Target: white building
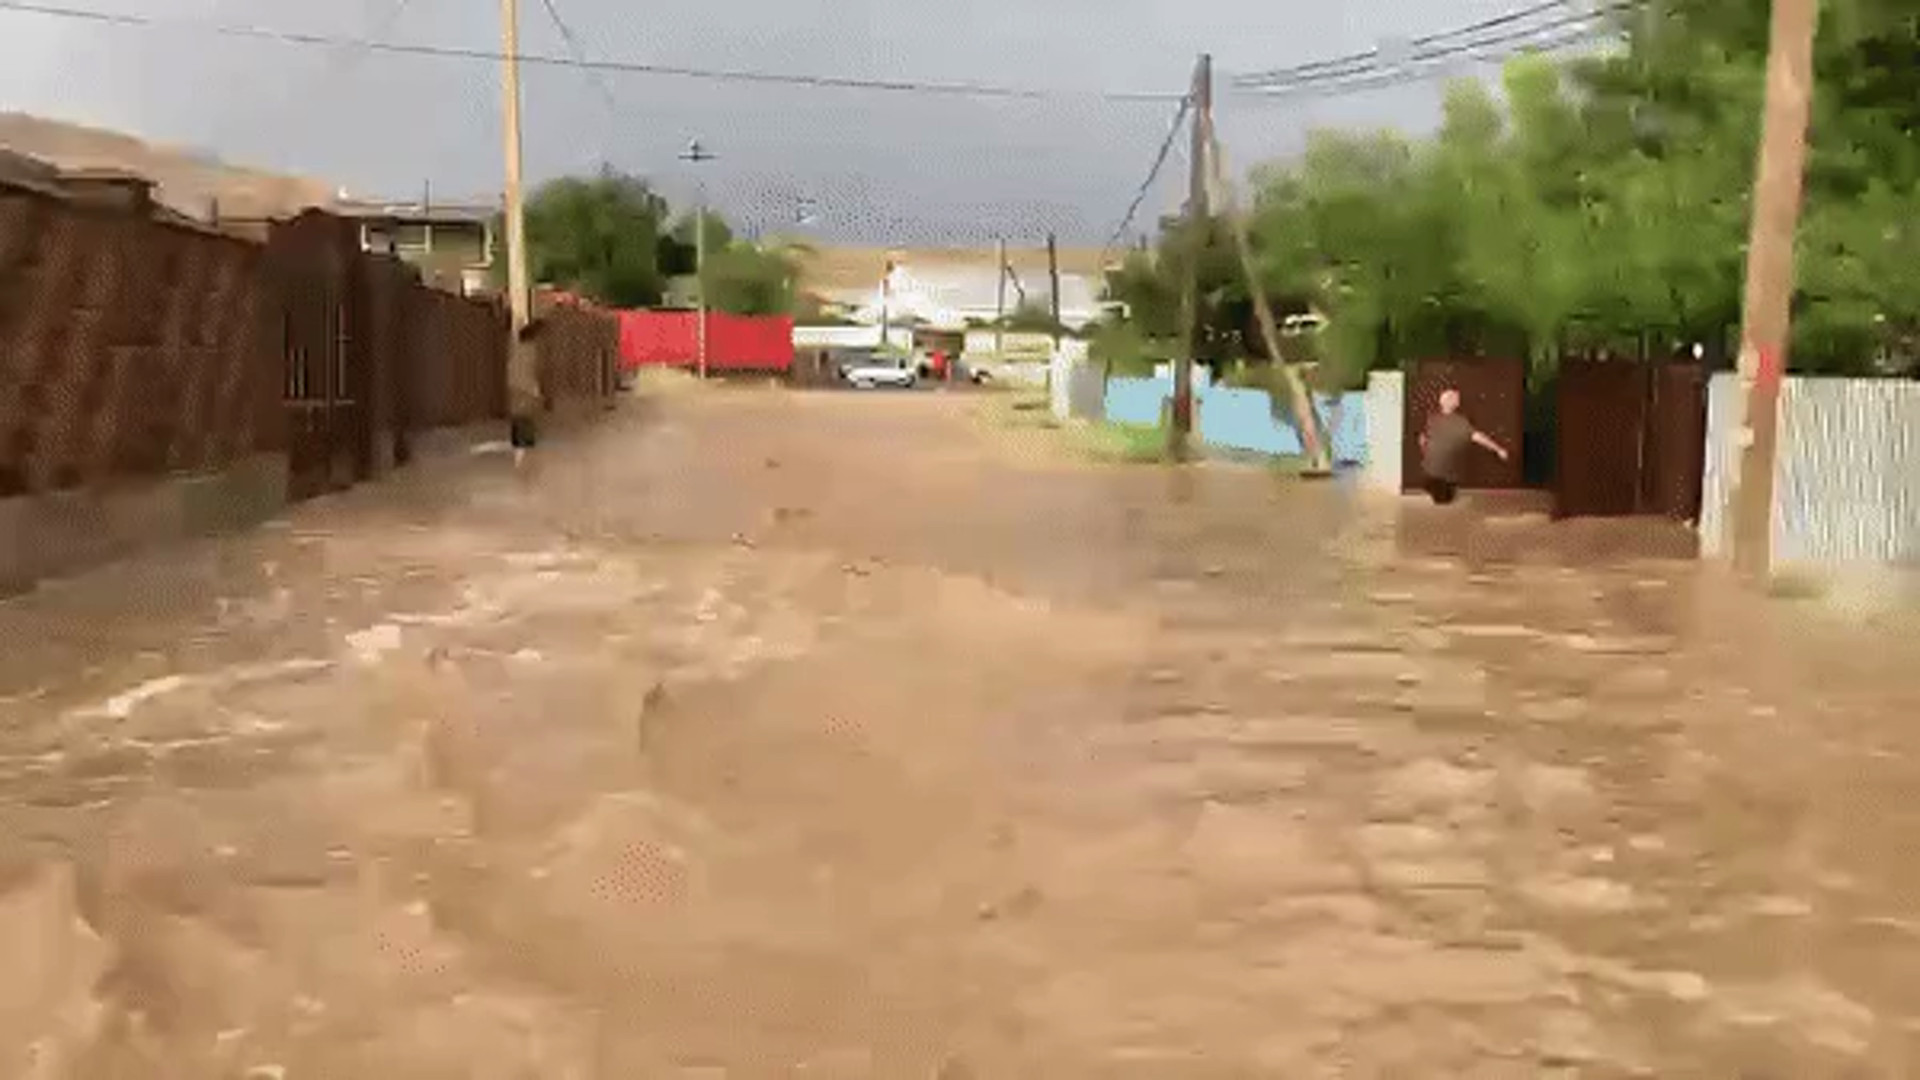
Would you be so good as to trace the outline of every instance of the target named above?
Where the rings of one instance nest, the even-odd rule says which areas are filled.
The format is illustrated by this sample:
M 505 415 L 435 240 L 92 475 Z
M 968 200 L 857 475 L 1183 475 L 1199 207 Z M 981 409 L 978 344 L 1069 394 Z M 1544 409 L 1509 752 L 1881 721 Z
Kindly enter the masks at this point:
M 962 331 L 972 324 L 992 322 L 1000 312 L 998 283 L 993 266 L 939 266 L 918 269 L 897 263 L 888 273 L 885 284 L 877 283 L 862 297 L 846 296 L 854 321 L 877 325 L 884 319 L 891 323 L 917 322 L 938 330 Z M 1098 319 L 1103 311 L 1100 283 L 1078 275 L 1060 275 L 1060 320 L 1067 328 L 1078 329 Z M 1004 313 L 1010 315 L 1022 305 L 1046 309 L 1051 301 L 1045 276 L 1038 282 L 1007 283 Z

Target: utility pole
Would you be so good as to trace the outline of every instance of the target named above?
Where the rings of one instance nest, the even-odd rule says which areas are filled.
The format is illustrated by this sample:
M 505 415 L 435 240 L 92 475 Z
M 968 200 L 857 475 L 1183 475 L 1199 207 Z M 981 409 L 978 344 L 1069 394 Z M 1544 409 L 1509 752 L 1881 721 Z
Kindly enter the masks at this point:
M 890 307 L 892 278 L 895 267 L 893 260 L 889 257 L 884 266 L 881 287 L 880 332 L 880 346 L 883 352 L 887 349 L 890 343 L 889 326 L 891 315 Z
M 1762 141 L 1759 149 L 1747 262 L 1739 373 L 1745 395 L 1744 416 L 1736 415 L 1732 430 L 1738 451 L 1733 483 L 1730 522 L 1736 571 L 1751 579 L 1764 580 L 1771 571 L 1771 532 L 1781 384 L 1786 366 L 1791 324 L 1790 306 L 1794 284 L 1794 248 L 1803 190 L 1806 138 L 1813 87 L 1812 54 L 1818 19 L 1818 0 L 1773 0 Z
M 1321 438 L 1318 416 L 1314 410 L 1311 390 L 1295 365 L 1289 363 L 1284 356 L 1274 315 L 1257 269 L 1247 223 L 1228 185 L 1224 151 L 1208 115 L 1206 122 L 1214 200 L 1230 227 L 1240 263 L 1254 307 L 1257 321 L 1272 369 L 1286 378 L 1295 422 L 1312 473 L 1323 474 L 1331 471 L 1331 454 Z
M 532 445 L 539 398 L 539 386 L 535 355 L 525 338 L 530 319 L 528 252 L 526 247 L 522 178 L 521 98 L 519 77 L 518 0 L 501 0 L 502 67 L 505 174 L 504 207 L 507 233 L 510 328 L 507 380 L 513 442 L 518 450 Z
M 1182 307 L 1184 338 L 1183 347 L 1175 359 L 1174 391 L 1168 435 L 1170 454 L 1177 460 L 1185 457 L 1193 421 L 1192 371 L 1194 356 L 1200 342 L 1201 307 L 1198 274 L 1209 217 L 1207 158 L 1212 105 L 1212 62 L 1210 54 L 1201 54 L 1196 65 L 1192 90 L 1192 103 L 1189 193 L 1186 225 L 1188 254 L 1184 268 Z
M 1052 325 L 1053 346 L 1056 351 L 1060 348 L 1060 323 L 1061 305 L 1057 242 L 1056 234 L 1049 232 L 1047 239 L 1047 249 L 1050 284 L 1050 310 Z
M 697 357 L 698 377 L 704 380 L 707 376 L 708 344 L 708 314 L 705 277 L 706 255 L 706 203 L 703 184 L 700 198 L 697 202 L 695 225 L 695 268 L 697 303 Z
M 997 368 L 1005 365 L 1004 347 L 1006 308 L 1006 289 L 1008 277 L 1006 246 L 1004 239 L 997 239 L 996 244 L 996 306 L 994 360 Z
M 707 259 L 706 250 L 707 201 L 704 180 L 695 177 L 698 192 L 694 225 L 695 237 L 695 270 L 697 301 L 697 368 L 699 378 L 704 380 L 708 373 L 708 311 L 705 276 Z M 695 165 L 712 160 L 715 156 L 704 149 L 696 137 L 679 157 Z

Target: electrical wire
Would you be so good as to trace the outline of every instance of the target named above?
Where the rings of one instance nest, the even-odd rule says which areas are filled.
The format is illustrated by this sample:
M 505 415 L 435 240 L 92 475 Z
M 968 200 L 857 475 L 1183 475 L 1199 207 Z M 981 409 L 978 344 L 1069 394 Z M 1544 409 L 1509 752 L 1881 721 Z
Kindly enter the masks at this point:
M 1320 84 L 1351 77 L 1393 73 L 1409 65 L 1418 64 L 1551 33 L 1571 27 L 1583 27 L 1599 31 L 1598 25 L 1608 16 L 1640 7 L 1641 0 L 1615 0 L 1589 10 L 1563 11 L 1557 18 L 1520 27 L 1512 26 L 1559 8 L 1568 8 L 1568 0 L 1555 0 L 1455 29 L 1422 36 L 1407 42 L 1413 51 L 1401 64 L 1389 63 L 1380 48 L 1336 58 L 1235 76 L 1227 82 L 1231 90 L 1254 91 Z M 1507 27 L 1498 34 L 1485 33 Z
M 366 54 L 362 51 L 348 47 L 341 47 L 332 51 L 326 63 L 305 86 L 305 92 L 299 94 L 283 93 L 275 96 L 274 108 L 292 101 L 308 99 L 334 79 L 350 71 Z M 370 36 L 383 37 L 390 33 L 408 8 L 411 0 L 390 0 L 381 17 L 370 29 Z M 214 143 L 225 142 L 226 124 L 219 124 L 214 131 Z M 263 108 L 254 111 L 256 120 L 269 110 Z
M 1159 147 L 1145 179 L 1135 193 L 1120 222 L 1113 231 L 1103 248 L 1101 258 L 1103 262 L 1119 243 L 1134 220 L 1166 162 L 1181 130 L 1191 111 L 1193 98 L 1189 95 L 1183 98 L 1166 135 Z
M 558 9 L 556 0 L 540 0 L 548 17 L 561 37 L 564 45 L 572 59 L 583 66 L 589 80 L 607 108 L 609 123 L 613 122 L 619 111 L 617 102 L 602 73 L 590 67 L 586 67 L 590 62 L 573 31 Z
M 807 75 L 747 69 L 710 68 L 629 61 L 591 60 L 522 52 L 515 56 L 522 64 L 624 74 L 728 82 L 970 98 L 1053 100 L 1089 97 L 1110 102 L 1173 102 L 1185 96 L 1181 91 L 1068 90 L 981 83 Z M 216 36 L 312 47 L 350 47 L 370 52 L 421 57 L 498 62 L 507 58 L 500 50 L 458 46 L 423 44 L 274 29 L 256 26 L 197 22 L 109 12 L 30 0 L 0 0 L 0 10 L 131 28 L 188 30 Z
M 1231 81 L 1238 86 L 1292 81 L 1299 78 L 1336 74 L 1357 74 L 1377 64 L 1382 58 L 1381 49 L 1377 47 L 1340 56 L 1240 74 Z M 1408 46 L 1417 48 L 1439 44 L 1446 41 L 1517 22 L 1560 8 L 1566 8 L 1573 0 L 1545 0 L 1529 7 L 1462 26 L 1427 34 L 1407 41 Z M 1362 71 L 1348 70 L 1358 66 Z
M 1613 35 L 1605 25 L 1580 25 L 1591 17 L 1489 37 L 1419 54 L 1403 66 L 1383 66 L 1281 84 L 1230 87 L 1242 99 L 1295 99 L 1303 97 L 1331 97 L 1428 80 L 1454 69 L 1461 62 L 1496 63 L 1522 55 L 1552 51 L 1605 40 Z

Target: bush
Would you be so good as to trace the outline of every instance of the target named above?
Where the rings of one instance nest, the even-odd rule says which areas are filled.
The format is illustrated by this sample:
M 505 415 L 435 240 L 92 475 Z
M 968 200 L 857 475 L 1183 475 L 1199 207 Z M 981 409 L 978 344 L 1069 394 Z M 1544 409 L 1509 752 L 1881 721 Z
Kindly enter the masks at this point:
M 1166 362 L 1171 358 L 1172 350 L 1163 342 L 1156 342 L 1146 337 L 1131 323 L 1100 324 L 1092 333 L 1089 348 L 1089 357 L 1092 362 L 1103 367 L 1113 376 L 1150 377 L 1156 364 Z

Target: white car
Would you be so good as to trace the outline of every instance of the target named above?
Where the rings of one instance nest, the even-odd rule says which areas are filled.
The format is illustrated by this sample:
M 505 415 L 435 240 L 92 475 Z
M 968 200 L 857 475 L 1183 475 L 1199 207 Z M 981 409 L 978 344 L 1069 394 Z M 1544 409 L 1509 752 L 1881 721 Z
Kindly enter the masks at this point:
M 856 362 L 843 370 L 844 379 L 857 389 L 872 389 L 883 386 L 910 388 L 916 384 L 917 376 L 913 367 L 906 359 L 875 356 Z

